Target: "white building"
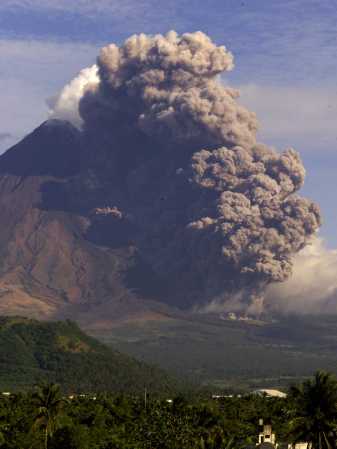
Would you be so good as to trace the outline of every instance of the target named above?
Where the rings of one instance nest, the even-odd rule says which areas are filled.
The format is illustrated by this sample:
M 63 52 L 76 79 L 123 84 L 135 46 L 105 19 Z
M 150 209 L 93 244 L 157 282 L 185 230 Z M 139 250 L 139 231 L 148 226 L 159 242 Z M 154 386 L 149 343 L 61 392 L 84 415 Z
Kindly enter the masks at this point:
M 308 443 L 306 442 L 300 442 L 293 444 L 289 444 L 288 447 L 288 449 L 308 449 Z
M 287 397 L 287 394 L 279 390 L 273 389 L 258 389 L 260 390 L 256 390 L 253 392 L 254 394 L 263 395 L 265 394 L 268 397 L 274 397 L 283 398 Z
M 257 445 L 261 445 L 263 443 L 269 443 L 276 447 L 276 442 L 275 433 L 272 433 L 272 428 L 271 424 L 264 424 L 262 419 L 260 419 L 259 422 L 259 430 L 258 441 Z
M 270 423 L 264 425 L 263 419 L 259 419 L 259 428 L 258 441 L 257 445 L 259 449 L 267 449 L 278 448 L 278 444 L 276 442 L 276 438 L 275 433 L 272 432 L 272 427 Z M 294 444 L 288 444 L 288 449 L 308 449 L 308 442 L 299 442 Z

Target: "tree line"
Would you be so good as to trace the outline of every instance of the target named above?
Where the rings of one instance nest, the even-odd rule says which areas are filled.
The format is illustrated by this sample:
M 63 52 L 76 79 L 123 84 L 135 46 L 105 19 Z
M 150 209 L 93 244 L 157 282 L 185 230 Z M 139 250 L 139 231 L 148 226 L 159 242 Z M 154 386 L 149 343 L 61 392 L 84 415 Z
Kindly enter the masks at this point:
M 64 396 L 59 386 L 55 384 L 42 384 L 32 392 L 0 397 L 0 449 L 7 449 L 218 449 L 247 448 L 256 446 L 259 418 L 271 423 L 281 447 L 290 442 L 308 442 L 311 449 L 335 449 L 337 438 L 337 378 L 332 374 L 324 372 L 317 372 L 314 377 L 290 388 L 286 398 L 271 398 L 254 394 L 245 395 L 241 397 L 222 397 L 217 400 L 199 397 L 190 397 L 178 396 L 173 398 L 111 394 Z

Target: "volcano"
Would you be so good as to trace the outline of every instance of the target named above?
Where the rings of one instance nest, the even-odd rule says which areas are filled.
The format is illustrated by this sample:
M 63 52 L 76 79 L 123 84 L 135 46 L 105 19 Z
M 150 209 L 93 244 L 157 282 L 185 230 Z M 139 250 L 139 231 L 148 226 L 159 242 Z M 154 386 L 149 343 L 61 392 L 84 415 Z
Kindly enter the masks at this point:
M 202 32 L 179 34 L 172 31 L 163 36 L 133 35 L 120 46 L 111 44 L 101 49 L 96 65 L 81 72 L 60 94 L 48 121 L 0 157 L 0 312 L 28 314 L 38 318 L 92 316 L 97 313 L 104 319 L 131 311 L 135 313 L 151 310 L 156 316 L 175 307 L 186 309 L 235 301 L 237 307 L 259 314 L 263 309 L 264 292 L 270 284 L 287 280 L 292 274 L 293 258 L 309 243 L 321 224 L 320 210 L 315 203 L 298 195 L 305 179 L 305 170 L 298 153 L 290 147 L 279 153 L 274 149 L 257 141 L 258 122 L 255 115 L 237 102 L 239 93 L 221 82 L 220 75 L 233 68 L 233 55 L 223 46 L 217 46 Z

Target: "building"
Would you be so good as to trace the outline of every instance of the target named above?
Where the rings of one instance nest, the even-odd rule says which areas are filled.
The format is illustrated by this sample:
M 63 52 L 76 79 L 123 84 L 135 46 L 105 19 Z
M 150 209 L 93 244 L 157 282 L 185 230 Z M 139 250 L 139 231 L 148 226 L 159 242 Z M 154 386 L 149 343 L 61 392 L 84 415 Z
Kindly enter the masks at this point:
M 308 449 L 308 443 L 306 442 L 300 442 L 293 444 L 289 444 L 288 447 L 288 449 Z
M 267 397 L 271 397 L 286 398 L 287 396 L 287 394 L 279 390 L 273 389 L 261 389 L 253 391 L 253 394 L 262 395 L 266 395 Z
M 264 423 L 262 419 L 260 419 L 259 422 L 259 430 L 258 441 L 257 445 L 259 449 L 275 448 L 277 447 L 276 442 L 275 433 L 272 432 L 272 428 L 271 423 Z
M 259 427 L 258 442 L 256 445 L 258 449 L 276 449 L 280 446 L 276 441 L 276 437 L 272 430 L 272 426 L 271 423 L 264 423 L 262 418 L 259 421 Z M 297 442 L 299 443 L 282 445 L 281 444 L 280 449 L 284 447 L 288 449 L 308 449 L 308 442 Z

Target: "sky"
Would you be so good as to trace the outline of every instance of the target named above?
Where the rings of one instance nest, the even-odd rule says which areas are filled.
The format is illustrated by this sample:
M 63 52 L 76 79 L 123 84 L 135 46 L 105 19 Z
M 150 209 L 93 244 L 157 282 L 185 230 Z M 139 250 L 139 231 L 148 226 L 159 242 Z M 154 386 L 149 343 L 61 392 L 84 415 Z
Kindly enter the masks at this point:
M 80 70 L 93 64 L 100 47 L 111 42 L 120 43 L 131 34 L 143 32 L 153 34 L 166 32 L 173 29 L 180 33 L 200 30 L 206 32 L 218 45 L 224 45 L 234 54 L 235 68 L 222 81 L 242 90 L 240 102 L 256 112 L 260 123 L 259 140 L 282 150 L 290 146 L 299 151 L 307 169 L 307 178 L 302 192 L 320 204 L 324 221 L 321 234 L 329 248 L 337 247 L 337 139 L 337 0 L 201 0 L 0 0 L 0 151 L 4 151 L 32 130 L 48 117 L 48 100 L 57 94 Z

